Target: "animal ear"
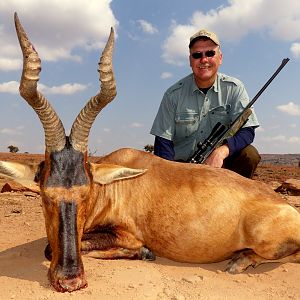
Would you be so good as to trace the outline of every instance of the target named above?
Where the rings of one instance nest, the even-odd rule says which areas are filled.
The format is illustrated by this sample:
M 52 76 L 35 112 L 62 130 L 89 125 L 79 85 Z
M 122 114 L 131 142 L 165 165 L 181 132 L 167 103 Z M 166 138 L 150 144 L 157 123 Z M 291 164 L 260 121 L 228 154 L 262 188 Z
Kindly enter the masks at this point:
M 11 179 L 30 189 L 35 191 L 38 192 L 40 191 L 38 184 L 34 181 L 36 173 L 38 169 L 38 164 L 23 163 L 6 161 L 0 161 L 0 176 Z
M 91 171 L 93 175 L 93 181 L 102 184 L 108 184 L 118 180 L 121 180 L 136 177 L 143 174 L 148 170 L 146 169 L 134 169 L 112 164 L 97 164 L 91 163 Z

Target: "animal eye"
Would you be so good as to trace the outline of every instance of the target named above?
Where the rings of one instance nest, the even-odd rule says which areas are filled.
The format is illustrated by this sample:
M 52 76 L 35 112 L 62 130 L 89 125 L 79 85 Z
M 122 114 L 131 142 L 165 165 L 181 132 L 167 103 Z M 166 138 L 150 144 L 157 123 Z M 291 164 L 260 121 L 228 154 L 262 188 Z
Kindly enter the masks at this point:
M 34 180 L 36 182 L 40 182 L 41 178 L 41 175 L 43 171 L 45 165 L 45 161 L 42 161 L 39 165 L 35 175 Z

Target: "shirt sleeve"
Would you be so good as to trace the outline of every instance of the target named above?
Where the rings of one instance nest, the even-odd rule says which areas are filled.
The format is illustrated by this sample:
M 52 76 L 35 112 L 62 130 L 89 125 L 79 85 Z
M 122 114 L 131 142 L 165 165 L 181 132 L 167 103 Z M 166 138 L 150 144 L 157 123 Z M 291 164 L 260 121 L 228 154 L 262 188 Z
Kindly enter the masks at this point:
M 232 120 L 234 120 L 243 112 L 250 101 L 248 94 L 243 83 L 239 81 L 239 83 L 236 87 L 233 93 L 232 98 L 232 117 L 231 115 Z M 250 127 L 258 127 L 259 125 L 256 114 L 253 108 L 254 107 L 251 108 L 252 112 L 252 113 L 248 118 L 247 122 L 244 124 L 243 128 Z
M 150 133 L 153 135 L 161 137 L 168 140 L 173 140 L 175 128 L 175 108 L 173 104 L 172 99 L 170 98 L 168 93 L 165 93 L 162 100 L 158 111 L 153 123 Z
M 171 141 L 158 136 L 155 137 L 154 148 L 154 154 L 165 159 L 170 160 L 174 160 L 175 153 L 174 148 L 173 142 Z
M 227 144 L 229 148 L 229 156 L 230 156 L 238 152 L 253 142 L 255 135 L 255 127 L 244 127 L 239 130 L 235 135 L 227 139 Z

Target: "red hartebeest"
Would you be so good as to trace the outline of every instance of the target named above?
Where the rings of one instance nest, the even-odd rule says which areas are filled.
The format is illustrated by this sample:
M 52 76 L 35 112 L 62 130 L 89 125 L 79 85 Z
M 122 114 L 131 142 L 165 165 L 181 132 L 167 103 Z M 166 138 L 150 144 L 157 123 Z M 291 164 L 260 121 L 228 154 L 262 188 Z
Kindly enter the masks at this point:
M 15 179 L 25 185 L 36 185 L 40 189 L 47 235 L 49 243 L 45 251 L 46 255 L 51 261 L 49 272 L 50 280 L 55 289 L 62 292 L 77 290 L 87 285 L 80 251 L 99 258 L 128 258 L 153 259 L 156 255 L 183 262 L 211 263 L 231 258 L 227 270 L 232 273 L 242 272 L 249 266 L 255 266 L 267 262 L 300 262 L 300 214 L 264 184 L 246 179 L 235 173 L 224 169 L 218 169 L 204 165 L 185 164 L 167 161 L 148 153 L 131 149 L 122 149 L 100 159 L 98 163 L 89 163 L 87 157 L 87 147 L 89 132 L 93 122 L 100 110 L 116 96 L 116 90 L 112 67 L 112 54 L 114 39 L 112 31 L 100 61 L 100 69 L 101 91 L 96 96 L 91 98 L 74 122 L 69 138 L 66 136 L 62 123 L 47 101 L 37 90 L 40 68 L 40 60 L 37 53 L 28 39 L 15 14 L 16 28 L 24 58 L 23 72 L 20 85 L 20 92 L 22 96 L 37 113 L 43 125 L 45 133 L 45 161 L 38 166 L 9 162 L 0 162 L 0 173 Z

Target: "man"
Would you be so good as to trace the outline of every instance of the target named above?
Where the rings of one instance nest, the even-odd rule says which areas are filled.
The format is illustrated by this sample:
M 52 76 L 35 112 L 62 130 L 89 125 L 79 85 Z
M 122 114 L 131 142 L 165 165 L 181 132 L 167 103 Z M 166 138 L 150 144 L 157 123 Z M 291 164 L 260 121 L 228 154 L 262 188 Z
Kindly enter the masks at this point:
M 169 160 L 187 161 L 197 149 L 197 143 L 208 137 L 216 123 L 220 121 L 223 125 L 229 125 L 243 110 L 249 102 L 249 98 L 242 81 L 218 72 L 219 67 L 222 63 L 223 56 L 220 47 L 219 39 L 215 33 L 202 29 L 191 37 L 189 45 L 190 53 L 189 59 L 192 73 L 171 86 L 165 93 L 152 127 L 151 134 L 155 135 L 154 154 Z M 255 135 L 255 128 L 259 126 L 254 110 L 245 125 L 232 137 L 226 139 L 222 145 L 214 150 L 204 163 L 216 167 L 225 167 L 251 179 L 260 160 L 257 150 L 251 145 Z

